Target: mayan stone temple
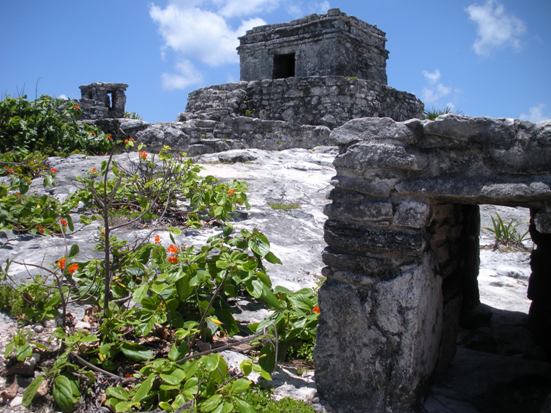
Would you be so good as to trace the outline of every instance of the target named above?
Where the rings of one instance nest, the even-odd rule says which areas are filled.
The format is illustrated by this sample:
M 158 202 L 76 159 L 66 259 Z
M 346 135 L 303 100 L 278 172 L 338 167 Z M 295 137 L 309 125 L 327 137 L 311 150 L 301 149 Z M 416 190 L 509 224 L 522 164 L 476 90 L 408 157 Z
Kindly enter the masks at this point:
M 186 109 L 175 122 L 151 124 L 138 120 L 111 119 L 101 125 L 116 135 L 120 130 L 153 148 L 169 145 L 193 155 L 237 149 L 258 148 L 268 150 L 315 147 L 322 145 L 339 146 L 329 203 L 326 207 L 324 270 L 327 279 L 319 291 L 321 311 L 315 355 L 317 391 L 323 404 L 336 412 L 406 413 L 420 410 L 437 373 L 445 371 L 454 358 L 460 325 L 475 325 L 483 318 L 478 287 L 480 216 L 479 204 L 522 206 L 530 209 L 530 233 L 535 246 L 531 254 L 528 297 L 533 301 L 528 318 L 531 332 L 542 347 L 551 355 L 551 122 L 537 124 L 511 119 L 475 118 L 448 114 L 433 121 L 423 119 L 423 103 L 413 95 L 387 86 L 385 32 L 333 8 L 324 15 L 316 14 L 286 23 L 256 27 L 240 38 L 241 82 L 206 87 L 189 93 Z M 94 84 L 82 88 L 82 104 L 90 119 L 123 117 L 126 84 Z

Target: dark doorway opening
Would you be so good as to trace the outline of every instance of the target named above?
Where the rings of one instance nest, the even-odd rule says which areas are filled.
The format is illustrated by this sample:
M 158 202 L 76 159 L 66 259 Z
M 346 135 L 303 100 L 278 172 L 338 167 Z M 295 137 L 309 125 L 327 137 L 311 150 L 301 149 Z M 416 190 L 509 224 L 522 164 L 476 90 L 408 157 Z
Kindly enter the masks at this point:
M 273 79 L 286 78 L 295 76 L 295 53 L 291 53 L 287 54 L 278 54 L 274 55 L 273 62 Z

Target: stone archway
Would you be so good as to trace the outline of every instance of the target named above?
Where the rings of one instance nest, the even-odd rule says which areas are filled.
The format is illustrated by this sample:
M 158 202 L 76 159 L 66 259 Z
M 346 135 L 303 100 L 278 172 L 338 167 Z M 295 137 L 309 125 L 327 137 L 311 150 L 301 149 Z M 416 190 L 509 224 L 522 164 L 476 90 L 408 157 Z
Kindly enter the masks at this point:
M 436 370 L 447 365 L 454 355 L 459 318 L 469 314 L 479 303 L 477 286 L 479 217 L 478 205 L 483 203 L 529 207 L 531 211 L 530 231 L 536 247 L 532 255 L 532 271 L 528 294 L 531 300 L 530 321 L 535 337 L 551 354 L 551 273 L 551 123 L 537 125 L 508 119 L 472 118 L 448 115 L 432 121 L 395 122 L 387 118 L 356 119 L 333 131 L 332 136 L 342 146 L 335 163 L 337 174 L 333 181 L 332 202 L 326 210 L 325 238 L 328 246 L 324 253 L 326 282 L 320 291 L 321 314 L 316 351 L 316 378 L 320 397 L 339 412 L 409 412 L 415 409 Z

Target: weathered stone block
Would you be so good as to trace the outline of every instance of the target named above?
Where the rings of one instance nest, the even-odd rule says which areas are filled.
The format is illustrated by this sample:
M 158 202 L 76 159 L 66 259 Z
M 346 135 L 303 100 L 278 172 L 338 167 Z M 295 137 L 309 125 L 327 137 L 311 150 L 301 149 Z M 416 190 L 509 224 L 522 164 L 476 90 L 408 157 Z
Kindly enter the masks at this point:
M 430 213 L 430 207 L 428 204 L 414 201 L 404 201 L 399 204 L 394 215 L 393 223 L 395 226 L 415 228 L 419 229 L 426 227 Z
M 355 225 L 332 219 L 326 220 L 324 237 L 329 246 L 336 251 L 343 252 L 347 251 L 359 254 L 367 252 L 381 252 L 411 255 L 418 255 L 425 247 L 424 233 L 420 231 L 390 229 Z
M 419 389 L 425 384 L 436 364 L 442 326 L 442 313 L 438 310 L 442 304 L 440 279 L 433 276 L 426 261 L 423 266 L 403 267 L 395 278 L 385 281 L 373 281 L 372 285 L 360 289 L 334 281 L 329 281 L 322 286 L 319 294 L 321 313 L 315 352 L 317 386 L 321 399 L 329 401 L 336 412 L 383 412 L 388 411 L 413 412 Z

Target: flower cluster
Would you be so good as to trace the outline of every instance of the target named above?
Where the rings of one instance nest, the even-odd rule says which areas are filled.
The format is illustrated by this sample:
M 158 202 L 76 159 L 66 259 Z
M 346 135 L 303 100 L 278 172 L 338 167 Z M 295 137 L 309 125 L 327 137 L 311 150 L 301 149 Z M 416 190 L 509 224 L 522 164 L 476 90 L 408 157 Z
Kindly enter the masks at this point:
M 179 250 L 177 246 L 173 244 L 170 244 L 167 249 L 168 256 L 167 257 L 167 261 L 172 264 L 177 264 L 178 262 L 178 255 Z
M 67 257 L 60 257 L 56 262 L 57 267 L 64 272 L 67 268 L 67 272 L 72 275 L 74 273 L 79 269 L 79 264 L 77 263 L 72 263 L 67 267 L 66 265 L 67 261 Z

